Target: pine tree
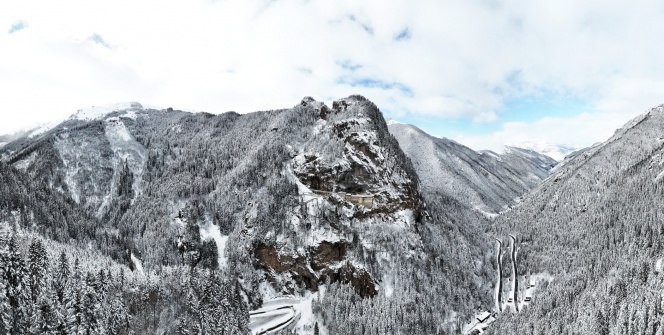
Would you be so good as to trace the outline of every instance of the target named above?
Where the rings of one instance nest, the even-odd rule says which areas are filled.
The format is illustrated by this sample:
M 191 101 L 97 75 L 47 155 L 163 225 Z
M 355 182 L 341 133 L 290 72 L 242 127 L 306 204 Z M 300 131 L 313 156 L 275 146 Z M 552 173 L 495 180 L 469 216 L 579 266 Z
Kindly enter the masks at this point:
M 64 302 L 64 298 L 65 288 L 69 279 L 71 275 L 68 258 L 64 251 L 62 251 L 58 259 L 57 266 L 55 270 L 55 274 L 53 283 L 53 287 L 57 295 L 58 300 L 61 304 Z
M 84 284 L 81 299 L 81 330 L 88 334 L 93 334 L 103 332 L 98 321 L 101 319 L 99 314 L 99 298 L 97 293 L 94 289 L 94 274 L 88 273 Z
M 66 312 L 67 333 L 74 334 L 78 334 L 81 329 L 82 331 L 83 315 L 82 297 L 84 286 L 84 284 L 81 279 L 80 266 L 78 258 L 75 261 L 71 277 L 68 285 L 65 289 L 64 298 L 64 304 Z
M 4 276 L 0 276 L 0 334 L 9 334 L 11 331 L 13 323 L 12 316 L 12 311 L 9 300 L 7 294 L 7 286 L 5 283 Z
M 30 245 L 28 253 L 28 281 L 30 290 L 30 297 L 33 304 L 36 304 L 38 298 L 45 286 L 46 282 L 46 274 L 48 267 L 48 260 L 45 247 L 40 239 L 34 239 Z
M 124 303 L 121 295 L 117 293 L 110 305 L 110 319 L 108 322 L 108 333 L 114 335 L 123 335 L 129 333 L 129 329 L 131 316 Z
M 15 234 L 11 236 L 8 244 L 6 256 L 2 263 L 5 280 L 7 292 L 7 295 L 12 313 L 11 317 L 12 323 L 12 334 L 17 334 L 23 332 L 27 329 L 28 322 L 26 312 L 29 307 L 29 301 L 25 271 L 25 264 L 18 248 Z

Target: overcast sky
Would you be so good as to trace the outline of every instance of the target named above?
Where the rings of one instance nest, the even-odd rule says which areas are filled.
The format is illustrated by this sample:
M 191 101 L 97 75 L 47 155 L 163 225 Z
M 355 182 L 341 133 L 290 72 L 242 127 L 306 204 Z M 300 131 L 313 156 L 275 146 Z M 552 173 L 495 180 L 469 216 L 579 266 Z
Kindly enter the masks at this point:
M 425 1 L 341 1 L 237 0 L 222 1 L 120 0 L 106 1 L 72 0 L 53 1 L 9 0 L 0 2 L 0 133 L 7 133 L 40 122 L 63 119 L 81 107 L 133 100 L 144 104 L 217 113 L 233 110 L 242 113 L 295 106 L 305 95 L 327 102 L 353 94 L 362 94 L 376 103 L 386 117 L 417 125 L 433 135 L 452 138 L 475 149 L 500 150 L 503 145 L 531 141 L 583 147 L 608 138 L 615 129 L 647 109 L 664 102 L 664 1 L 561 0 L 549 1 Z

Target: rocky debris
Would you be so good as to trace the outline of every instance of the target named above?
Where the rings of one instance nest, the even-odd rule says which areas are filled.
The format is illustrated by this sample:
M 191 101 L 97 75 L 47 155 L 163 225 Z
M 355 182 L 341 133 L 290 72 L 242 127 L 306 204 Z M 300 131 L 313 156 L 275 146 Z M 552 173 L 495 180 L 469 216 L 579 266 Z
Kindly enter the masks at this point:
M 260 244 L 254 247 L 255 266 L 266 271 L 269 280 L 274 284 L 279 285 L 279 275 L 285 275 L 290 277 L 299 285 L 303 285 L 308 289 L 314 291 L 318 290 L 318 286 L 323 283 L 329 278 L 330 283 L 339 282 L 351 285 L 361 297 L 372 297 L 377 294 L 376 285 L 370 274 L 365 269 L 359 269 L 346 259 L 350 244 L 346 241 L 329 242 L 324 241 L 316 246 L 309 249 L 306 255 L 291 254 L 278 251 L 275 246 Z

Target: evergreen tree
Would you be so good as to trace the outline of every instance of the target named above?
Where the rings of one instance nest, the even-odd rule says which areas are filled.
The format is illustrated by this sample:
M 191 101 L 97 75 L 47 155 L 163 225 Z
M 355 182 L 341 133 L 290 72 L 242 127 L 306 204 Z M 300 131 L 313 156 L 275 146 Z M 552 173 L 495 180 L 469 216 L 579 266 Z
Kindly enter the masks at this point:
M 7 287 L 4 276 L 0 276 L 0 334 L 9 334 L 11 331 L 13 323 L 12 316 L 12 311 L 9 299 L 7 295 Z M 0 259 L 4 259 L 1 256 Z M 0 254 L 2 251 L 0 249 Z
M 30 245 L 28 253 L 28 278 L 30 297 L 33 304 L 37 304 L 37 300 L 45 286 L 46 282 L 46 273 L 48 269 L 48 260 L 45 247 L 40 239 L 34 239 Z
M 13 234 L 8 243 L 6 256 L 2 263 L 4 276 L 6 285 L 6 296 L 8 297 L 11 310 L 12 329 L 10 334 L 19 334 L 28 328 L 28 321 L 27 316 L 30 306 L 28 293 L 26 289 L 28 287 L 26 277 L 25 263 L 19 251 L 15 233 Z
M 53 286 L 55 291 L 57 295 L 58 300 L 61 304 L 64 302 L 64 298 L 65 288 L 69 279 L 71 275 L 68 258 L 64 251 L 62 251 L 58 259 L 57 266 L 55 270 L 55 274 L 53 282 Z

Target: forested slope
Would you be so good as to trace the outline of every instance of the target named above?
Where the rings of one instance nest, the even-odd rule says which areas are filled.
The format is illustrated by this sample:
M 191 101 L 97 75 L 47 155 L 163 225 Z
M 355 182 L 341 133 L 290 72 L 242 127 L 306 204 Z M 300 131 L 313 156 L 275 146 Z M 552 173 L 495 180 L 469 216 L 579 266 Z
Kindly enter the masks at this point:
M 542 182 L 549 174 L 549 170 L 558 163 L 553 159 L 530 150 L 508 147 L 503 155 L 488 151 L 477 152 L 454 141 L 444 138 L 436 138 L 411 125 L 391 122 L 389 128 L 406 154 L 411 160 L 421 180 L 423 191 L 434 194 L 444 194 L 452 197 L 472 210 L 478 210 L 492 217 L 508 209 L 520 197 Z
M 518 273 L 522 283 L 528 283 L 525 276 L 546 273 L 554 277 L 551 282 L 538 288 L 531 305 L 518 314 L 503 313 L 495 324 L 490 327 L 491 334 L 661 334 L 664 330 L 662 309 L 663 275 L 662 271 L 664 216 L 664 106 L 658 106 L 637 118 L 615 133 L 608 141 L 584 151 L 561 168 L 522 202 L 517 208 L 498 218 L 493 232 L 501 239 L 513 233 L 518 239 Z
M 185 293 L 193 302 L 153 311 L 151 329 L 141 309 L 130 310 L 135 333 L 152 329 L 197 331 L 208 326 L 206 316 L 213 312 L 196 290 L 216 287 L 211 283 L 193 289 L 183 283 L 199 276 L 223 286 L 227 299 L 241 295 L 241 303 L 226 305 L 228 316 L 244 315 L 267 298 L 287 294 L 305 298 L 322 290 L 326 293 L 315 301 L 312 319 L 300 321 L 298 330 L 310 333 L 316 321 L 325 333 L 453 333 L 478 309 L 487 309 L 491 303 L 491 255 L 487 235 L 480 233 L 490 225 L 486 218 L 445 193 L 422 195 L 416 171 L 395 140 L 376 105 L 362 97 L 353 96 L 335 101 L 330 107 L 307 97 L 293 108 L 240 115 L 232 112 L 217 115 L 148 109 L 134 103 L 103 113 L 82 112 L 50 130 L 14 140 L 0 150 L 11 180 L 22 180 L 30 187 L 21 193 L 41 199 L 22 212 L 15 210 L 30 199 L 2 205 L 7 226 L 17 222 L 22 228 L 68 244 L 96 250 L 135 271 L 143 270 L 158 282 L 157 289 L 167 300 Z M 70 213 L 63 217 L 17 219 L 17 213 Z M 370 207 L 351 200 L 360 196 L 371 196 Z M 240 316 L 230 328 L 246 329 Z M 349 316 L 362 309 L 360 316 Z

